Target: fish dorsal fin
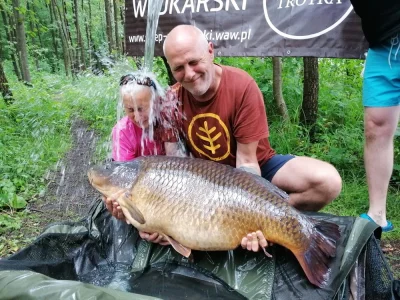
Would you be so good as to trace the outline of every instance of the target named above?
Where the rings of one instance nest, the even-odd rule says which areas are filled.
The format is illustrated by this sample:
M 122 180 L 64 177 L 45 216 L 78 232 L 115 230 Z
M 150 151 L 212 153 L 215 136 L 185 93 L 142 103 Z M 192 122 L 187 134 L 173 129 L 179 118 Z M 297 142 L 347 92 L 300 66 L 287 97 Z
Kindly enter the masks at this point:
M 123 197 L 125 198 L 124 201 L 125 205 L 124 205 L 130 216 L 130 217 L 136 221 L 141 224 L 145 224 L 145 219 L 142 213 L 141 212 L 130 199 L 132 195 L 131 193 L 127 192 L 126 192 Z
M 188 258 L 189 257 L 191 253 L 191 249 L 188 248 L 182 245 L 171 237 L 169 236 L 165 236 L 165 237 L 175 250 L 182 255 Z

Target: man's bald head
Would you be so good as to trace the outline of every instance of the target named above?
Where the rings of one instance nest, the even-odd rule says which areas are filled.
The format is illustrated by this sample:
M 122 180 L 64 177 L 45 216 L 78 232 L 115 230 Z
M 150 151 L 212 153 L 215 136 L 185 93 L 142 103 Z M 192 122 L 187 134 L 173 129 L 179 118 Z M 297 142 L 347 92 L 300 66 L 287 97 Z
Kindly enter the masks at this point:
M 207 41 L 202 32 L 196 27 L 189 25 L 179 25 L 170 32 L 164 42 L 164 54 L 170 67 L 172 74 L 178 83 L 190 93 L 199 101 L 205 101 L 210 99 L 215 93 L 219 83 L 218 78 L 216 80 L 216 67 L 213 62 L 214 58 L 214 54 L 213 45 Z
M 192 25 L 178 25 L 170 31 L 165 40 L 163 46 L 163 50 L 164 54 L 167 59 L 171 51 L 175 51 L 183 48 L 188 46 L 192 47 L 203 48 L 206 52 L 208 48 L 208 42 L 201 30 L 196 27 Z

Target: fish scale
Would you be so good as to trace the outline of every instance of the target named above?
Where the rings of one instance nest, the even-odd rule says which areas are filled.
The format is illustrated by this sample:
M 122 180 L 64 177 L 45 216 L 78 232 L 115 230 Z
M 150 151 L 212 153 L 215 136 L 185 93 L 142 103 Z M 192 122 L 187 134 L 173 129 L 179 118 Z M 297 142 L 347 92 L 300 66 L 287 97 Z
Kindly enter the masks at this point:
M 329 272 L 329 262 L 331 257 L 335 255 L 336 248 L 335 244 L 341 235 L 337 224 L 312 219 L 288 205 L 288 195 L 262 177 L 229 166 L 201 159 L 160 156 L 139 157 L 133 161 L 122 163 L 111 163 L 105 166 L 93 167 L 88 173 L 89 179 L 93 186 L 107 197 L 115 197 L 125 216 L 133 226 L 144 232 L 156 232 L 164 236 L 178 252 L 187 257 L 192 249 L 208 251 L 233 249 L 240 245 L 241 239 L 249 233 L 261 230 L 268 241 L 282 245 L 292 251 L 298 260 L 310 282 L 318 286 L 325 285 Z

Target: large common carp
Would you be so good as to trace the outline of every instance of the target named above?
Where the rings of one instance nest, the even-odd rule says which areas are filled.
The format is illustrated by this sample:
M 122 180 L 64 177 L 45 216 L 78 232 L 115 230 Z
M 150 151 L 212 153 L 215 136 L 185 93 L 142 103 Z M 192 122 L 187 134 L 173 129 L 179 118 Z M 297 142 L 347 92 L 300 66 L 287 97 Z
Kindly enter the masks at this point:
M 116 199 L 128 221 L 141 231 L 161 233 L 177 251 L 188 258 L 192 249 L 209 251 L 234 249 L 239 246 L 242 238 L 249 233 L 261 230 L 268 241 L 279 244 L 291 250 L 298 260 L 310 282 L 320 287 L 326 283 L 330 271 L 329 262 L 336 252 L 336 242 L 341 235 L 337 224 L 313 219 L 301 213 L 288 204 L 286 194 L 268 181 L 259 176 L 225 165 L 202 159 L 159 156 L 149 156 L 122 163 L 113 162 L 103 166 L 90 168 L 88 175 L 91 184 L 106 197 Z

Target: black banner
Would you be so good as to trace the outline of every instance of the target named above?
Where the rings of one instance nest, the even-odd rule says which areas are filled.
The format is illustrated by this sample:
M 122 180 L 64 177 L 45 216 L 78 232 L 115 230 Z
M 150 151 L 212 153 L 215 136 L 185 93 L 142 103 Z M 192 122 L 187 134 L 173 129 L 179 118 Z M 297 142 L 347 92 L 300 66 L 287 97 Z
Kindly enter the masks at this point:
M 208 40 L 215 44 L 215 56 L 302 56 L 352 58 L 363 58 L 368 46 L 361 29 L 361 23 L 359 18 L 355 13 L 349 0 L 163 0 L 158 26 L 155 38 L 155 55 L 162 55 L 162 43 L 169 31 L 175 26 L 181 24 L 192 24 L 202 30 Z M 130 56 L 143 56 L 146 34 L 147 12 L 148 0 L 126 0 L 125 7 L 125 27 L 126 53 Z

